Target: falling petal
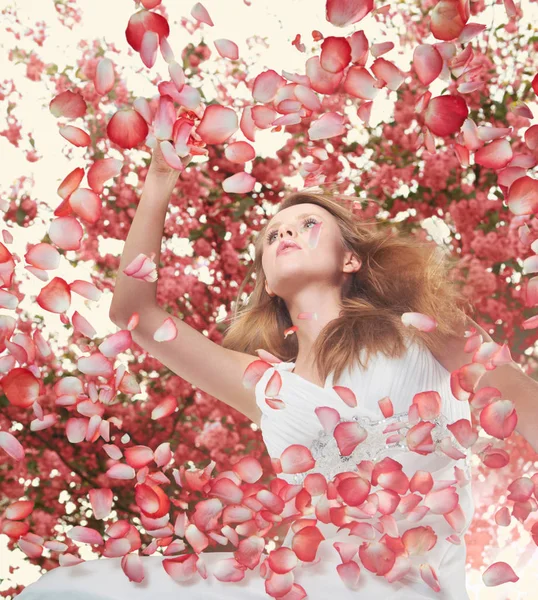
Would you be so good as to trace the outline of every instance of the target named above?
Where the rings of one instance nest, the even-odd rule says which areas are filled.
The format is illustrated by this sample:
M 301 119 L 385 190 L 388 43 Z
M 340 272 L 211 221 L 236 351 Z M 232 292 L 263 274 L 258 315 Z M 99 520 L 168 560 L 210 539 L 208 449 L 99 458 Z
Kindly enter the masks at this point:
M 311 562 L 315 560 L 318 547 L 321 542 L 325 538 L 318 528 L 314 526 L 305 526 L 293 536 L 291 548 L 296 555 L 298 559 L 304 562 Z
M 305 66 L 306 74 L 310 82 L 310 86 L 312 90 L 321 94 L 332 94 L 336 92 L 344 76 L 344 71 L 333 73 L 327 71 L 321 67 L 319 56 L 313 56 L 308 59 Z
M 497 139 L 477 150 L 475 154 L 475 163 L 491 169 L 499 170 L 507 166 L 513 158 L 513 154 L 511 146 L 507 139 Z
M 168 341 L 172 341 L 176 338 L 178 333 L 177 328 L 172 318 L 168 317 L 158 329 L 154 332 L 153 339 L 158 342 Z
M 239 141 L 240 142 L 235 142 L 228 145 L 225 150 L 225 155 L 227 159 L 234 163 L 243 164 L 255 158 L 256 154 L 255 150 L 252 145 L 247 142 Z
M 447 41 L 453 40 L 461 34 L 465 26 L 465 21 L 463 20 L 459 10 L 459 0 L 440 0 L 434 7 L 431 12 L 430 19 L 431 17 L 430 28 L 431 32 L 436 39 Z
M 515 101 L 510 104 L 510 110 L 517 116 L 530 119 L 533 119 L 533 114 L 529 107 L 522 101 Z
M 79 188 L 73 192 L 69 198 L 69 204 L 75 214 L 83 220 L 91 224 L 95 224 L 100 219 L 102 207 L 101 199 L 93 190 L 86 188 Z
M 198 1 L 191 9 L 191 16 L 198 21 L 206 24 L 210 26 L 215 26 L 208 12 L 204 6 Z
M 96 92 L 101 95 L 105 95 L 113 89 L 115 81 L 114 64 L 109 58 L 101 58 L 98 63 L 96 70 L 96 76 L 95 74 L 94 84 Z
M 274 121 L 277 117 L 277 111 L 269 107 L 261 105 L 257 105 L 252 108 L 252 117 L 256 126 L 261 129 L 266 129 L 272 126 Z
M 286 80 L 273 70 L 271 69 L 259 74 L 254 81 L 252 91 L 252 97 L 256 102 L 265 103 L 272 101 L 275 97 L 279 88 L 286 85 Z
M 510 436 L 514 430 L 518 421 L 517 414 L 514 403 L 510 400 L 497 400 L 492 402 L 481 411 L 480 416 L 480 424 L 488 434 L 499 439 L 504 439 Z
M 348 477 L 345 479 L 341 480 L 337 487 L 338 493 L 344 502 L 349 506 L 361 506 L 368 497 L 372 487 L 369 481 L 368 481 L 362 477 L 353 475 L 353 477 Z
M 366 100 L 373 100 L 379 92 L 379 88 L 376 87 L 376 81 L 369 72 L 364 67 L 355 66 L 348 69 L 345 81 L 343 85 L 344 91 L 352 96 Z
M 122 570 L 126 575 L 129 581 L 133 581 L 137 583 L 141 583 L 144 579 L 145 576 L 143 564 L 141 557 L 135 553 L 129 553 L 122 557 L 121 564 Z
M 345 121 L 345 117 L 339 113 L 333 112 L 323 114 L 320 118 L 313 122 L 311 124 L 308 130 L 308 135 L 311 141 L 330 138 L 336 136 L 343 135 L 346 131 L 344 123 Z
M 401 319 L 403 324 L 407 327 L 411 326 L 421 331 L 429 332 L 434 331 L 437 327 L 437 323 L 434 318 L 424 314 L 415 312 L 406 312 L 401 315 Z
M 188 581 L 193 578 L 197 571 L 196 568 L 197 554 L 185 554 L 169 559 L 166 558 L 162 560 L 162 566 L 169 576 L 177 582 L 180 583 Z M 222 572 L 222 566 L 218 573 Z
M 69 309 L 71 301 L 71 296 L 69 286 L 65 280 L 59 277 L 55 277 L 45 286 L 40 291 L 36 299 L 37 304 L 42 308 L 47 311 L 60 314 L 65 312 Z
M 217 51 L 221 57 L 230 59 L 231 60 L 238 60 L 239 56 L 239 51 L 238 47 L 236 43 L 232 41 L 227 39 L 222 38 L 220 39 L 214 40 L 215 48 L 216 46 Z
M 478 438 L 478 433 L 472 429 L 471 422 L 467 419 L 463 418 L 447 425 L 447 429 L 449 429 L 460 444 L 466 448 L 470 448 L 475 443 Z
M 145 10 L 141 10 L 130 17 L 125 33 L 127 41 L 136 52 L 140 52 L 143 38 L 146 31 L 152 31 L 157 33 L 160 39 L 168 37 L 170 30 L 167 20 L 162 16 L 156 12 Z
M 280 457 L 283 472 L 290 474 L 302 473 L 311 469 L 315 466 L 315 461 L 307 447 L 299 444 L 292 444 L 283 451 Z
M 82 96 L 79 92 L 73 92 L 68 90 L 59 94 L 50 102 L 49 107 L 52 114 L 57 118 L 64 117 L 73 119 L 81 117 L 86 114 L 87 106 Z
M 208 144 L 219 144 L 226 141 L 237 131 L 238 127 L 237 115 L 233 109 L 215 104 L 207 106 L 202 119 L 196 130 L 197 134 L 201 137 L 204 142 Z
M 349 406 L 353 408 L 357 406 L 357 400 L 355 395 L 352 389 L 348 387 L 342 386 L 333 386 L 333 389 L 344 402 Z
M 331 73 L 337 73 L 342 71 L 347 67 L 351 60 L 351 48 L 347 40 L 343 37 L 330 36 L 325 38 L 321 45 L 320 65 L 325 70 Z
M 443 65 L 443 59 L 436 47 L 429 44 L 419 44 L 414 51 L 412 65 L 422 85 L 427 86 L 435 80 L 440 75 Z
M 369 43 L 367 38 L 363 30 L 360 30 L 353 33 L 348 39 L 352 52 L 351 60 L 354 65 L 361 66 L 365 66 L 368 57 Z
M 64 250 L 78 250 L 84 233 L 82 227 L 76 218 L 69 216 L 64 217 L 60 217 L 52 220 L 49 227 L 48 234 L 51 240 L 55 245 Z
M 538 149 L 538 125 L 533 125 L 526 130 L 524 135 L 525 143 L 530 150 L 534 150 Z
M 538 207 L 538 180 L 525 176 L 517 179 L 510 187 L 506 201 L 511 212 L 515 215 L 529 215 L 535 213 Z
M 424 505 L 428 507 L 433 514 L 444 514 L 452 512 L 458 504 L 459 497 L 454 487 L 451 486 L 443 489 L 430 491 L 424 498 Z
M 154 122 L 154 134 L 158 140 L 169 140 L 172 136 L 173 129 L 176 118 L 176 109 L 172 97 L 168 95 L 160 95 Z
M 506 500 L 517 502 L 527 502 L 535 492 L 535 485 L 533 480 L 528 477 L 522 476 L 514 480 L 508 485 L 507 489 L 510 493 Z
M 340 452 L 341 456 L 349 456 L 354 450 L 358 444 L 364 441 L 367 437 L 367 432 L 358 422 L 353 421 L 339 423 L 334 429 L 333 434 Z
M 29 263 L 38 268 L 46 270 L 53 270 L 59 267 L 60 261 L 60 255 L 57 249 L 48 243 L 39 243 L 32 246 L 25 255 L 25 260 Z
M 428 563 L 424 563 L 420 565 L 420 574 L 425 583 L 427 583 L 435 592 L 439 592 L 441 589 L 437 575 L 435 569 Z
M 394 565 L 396 557 L 395 553 L 385 544 L 380 542 L 364 542 L 359 549 L 360 560 L 366 569 L 378 575 L 384 575 L 390 571 Z
M 99 344 L 98 348 L 101 353 L 108 358 L 113 358 L 129 349 L 132 343 L 132 337 L 130 332 L 122 329 L 121 331 L 111 334 L 104 339 L 104 341 Z
M 155 282 L 157 279 L 157 268 L 152 255 L 152 257 L 148 257 L 144 254 L 140 252 L 123 271 L 126 275 L 149 282 Z
M 142 97 L 137 97 L 133 102 L 133 107 L 144 119 L 148 125 L 152 123 L 153 119 L 151 107 L 146 99 Z
M 391 62 L 383 58 L 377 58 L 371 66 L 372 71 L 378 80 L 390 90 L 395 91 L 399 89 L 405 78 L 402 72 Z
M 407 529 L 402 535 L 402 541 L 403 545 L 409 554 L 414 556 L 419 555 L 425 555 L 430 549 L 434 547 L 437 541 L 437 536 L 434 531 L 430 526 L 418 526 L 418 527 Z
M 421 419 L 431 421 L 435 419 L 440 415 L 442 402 L 441 397 L 437 391 L 428 391 L 415 394 L 412 400 L 412 403 L 417 405 L 419 415 Z
M 96 194 L 101 194 L 104 188 L 104 183 L 110 179 L 120 174 L 123 165 L 123 161 L 115 158 L 102 158 L 104 159 L 99 159 L 92 164 L 88 171 L 87 177 L 89 185 Z
M 113 497 L 113 493 L 111 489 L 107 488 L 89 489 L 89 497 L 95 519 L 100 520 L 105 519 L 110 513 L 112 509 Z
M 173 51 L 166 37 L 161 37 L 159 43 L 161 54 L 166 63 L 170 64 L 175 61 L 175 56 Z
M 23 459 L 25 455 L 25 452 L 23 447 L 20 443 L 13 435 L 8 432 L 4 431 L 0 431 L 0 447 L 10 456 L 15 460 L 19 461 Z
M 57 192 L 60 197 L 64 199 L 68 198 L 73 191 L 77 189 L 84 176 L 84 169 L 77 167 L 66 176 L 58 187 Z
M 181 159 L 176 152 L 173 145 L 167 140 L 164 140 L 159 143 L 162 154 L 165 161 L 171 168 L 180 171 L 184 170 L 184 165 Z
M 179 92 L 181 92 L 185 84 L 185 75 L 182 66 L 174 60 L 169 63 L 168 68 L 169 73 L 171 79 Z
M 91 139 L 88 133 L 77 127 L 71 125 L 67 125 L 67 126 L 59 128 L 59 132 L 64 138 L 75 146 L 80 147 L 85 147 L 91 145 Z
M 104 541 L 101 535 L 96 530 L 89 527 L 83 526 L 75 526 L 65 534 L 72 540 L 93 545 L 103 545 Z
M 424 121 L 433 134 L 443 137 L 456 133 L 460 129 L 468 115 L 468 108 L 464 99 L 460 96 L 448 95 L 434 97 L 430 100 L 424 115 Z
M 429 471 L 417 470 L 413 476 L 410 481 L 409 488 L 411 492 L 418 492 L 423 495 L 428 494 L 431 490 L 434 484 L 432 475 Z
M 379 57 L 388 52 L 395 47 L 393 42 L 382 42 L 380 43 L 376 43 L 372 44 L 371 49 L 372 56 L 375 58 Z
M 337 27 L 344 27 L 348 25 L 356 23 L 365 17 L 373 8 L 373 0 L 326 0 L 326 20 Z
M 152 411 L 151 416 L 151 420 L 157 420 L 162 418 L 167 417 L 174 413 L 177 407 L 177 401 L 175 397 L 169 396 L 158 404 Z
M 159 35 L 155 32 L 147 30 L 143 35 L 140 50 L 140 56 L 145 66 L 151 68 L 155 64 L 159 48 Z
M 222 183 L 223 190 L 227 193 L 248 194 L 253 190 L 257 180 L 250 174 L 243 172 L 239 172 L 225 179 Z
M 515 573 L 510 565 L 505 562 L 501 561 L 494 563 L 487 568 L 482 575 L 482 579 L 485 585 L 489 587 L 497 586 L 507 582 L 516 582 L 520 579 Z
M 125 149 L 134 148 L 143 142 L 148 134 L 149 130 L 147 123 L 141 115 L 134 109 L 120 109 L 111 118 L 107 126 L 107 135 L 112 142 Z

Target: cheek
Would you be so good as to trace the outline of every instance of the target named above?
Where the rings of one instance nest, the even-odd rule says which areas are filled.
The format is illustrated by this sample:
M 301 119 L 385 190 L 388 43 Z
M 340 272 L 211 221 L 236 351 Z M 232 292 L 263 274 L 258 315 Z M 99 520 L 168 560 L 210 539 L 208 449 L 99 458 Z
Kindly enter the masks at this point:
M 267 279 L 267 275 L 269 268 L 268 270 L 268 266 L 264 257 L 262 257 L 261 266 L 262 264 L 262 269 Z
M 316 254 L 316 258 L 325 264 L 330 264 L 335 267 L 339 265 L 344 255 L 340 240 L 336 235 L 331 235 L 326 230 L 319 240 L 318 246 L 314 251 Z
M 314 249 L 318 248 L 321 244 L 325 244 L 327 241 L 327 230 L 323 231 L 323 223 L 319 223 L 303 231 L 303 235 L 306 237 L 307 245 L 310 249 Z

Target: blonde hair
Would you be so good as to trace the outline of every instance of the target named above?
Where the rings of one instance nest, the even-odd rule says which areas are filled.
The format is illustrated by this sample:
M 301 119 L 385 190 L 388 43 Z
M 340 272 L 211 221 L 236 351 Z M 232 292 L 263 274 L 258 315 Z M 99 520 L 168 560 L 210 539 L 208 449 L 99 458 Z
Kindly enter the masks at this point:
M 350 277 L 349 285 L 343 286 L 340 316 L 327 324 L 321 331 L 314 345 L 315 367 L 323 382 L 333 370 L 335 383 L 346 368 L 352 369 L 356 360 L 365 368 L 371 354 L 381 352 L 390 357 L 400 356 L 405 350 L 404 338 L 410 337 L 434 351 L 443 345 L 446 335 L 463 332 L 466 316 L 474 311 L 457 284 L 464 285 L 452 277 L 452 269 L 460 262 L 433 242 L 420 241 L 402 234 L 389 222 L 366 222 L 356 215 L 353 208 L 360 200 L 335 194 L 304 191 L 290 193 L 280 204 L 277 212 L 297 204 L 312 203 L 325 209 L 334 216 L 340 230 L 344 247 L 354 252 L 362 261 L 360 269 Z M 261 347 L 284 361 L 294 361 L 299 353 L 296 335 L 284 336 L 284 330 L 293 325 L 284 301 L 277 296 L 271 297 L 265 289 L 265 277 L 262 266 L 263 241 L 267 227 L 267 223 L 259 233 L 255 242 L 255 258 L 240 286 L 231 324 L 223 336 L 222 347 L 254 355 Z M 437 329 L 427 333 L 402 324 L 401 315 L 407 312 L 417 312 L 432 316 L 437 322 Z M 255 286 L 245 305 L 239 306 L 243 290 L 253 273 L 255 273 Z M 361 349 L 366 353 L 365 364 L 361 360 Z

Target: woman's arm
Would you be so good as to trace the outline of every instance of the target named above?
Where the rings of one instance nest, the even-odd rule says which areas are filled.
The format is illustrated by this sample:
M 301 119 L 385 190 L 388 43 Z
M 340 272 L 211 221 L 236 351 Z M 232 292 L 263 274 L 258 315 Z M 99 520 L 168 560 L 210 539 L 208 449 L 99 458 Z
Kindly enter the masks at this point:
M 109 315 L 115 323 L 115 316 L 138 311 L 142 305 L 156 303 L 157 282 L 148 282 L 128 276 L 122 271 L 141 253 L 150 256 L 154 253 L 154 262 L 158 267 L 160 260 L 161 244 L 165 220 L 170 196 L 178 179 L 179 171 L 169 168 L 164 161 L 159 146 L 153 153 L 152 159 L 144 185 L 140 201 L 126 240 L 119 267 Z M 188 156 L 181 160 L 186 165 L 192 156 Z
M 476 391 L 487 386 L 498 389 L 503 399 L 511 400 L 514 404 L 517 415 L 517 422 L 516 429 L 529 443 L 536 453 L 538 453 L 538 382 L 526 374 L 517 363 L 512 362 L 504 365 L 497 366 L 494 370 L 486 372 L 481 378 Z
M 474 393 L 485 387 L 493 387 L 499 390 L 503 399 L 513 400 L 518 419 L 516 430 L 527 440 L 534 450 L 538 453 L 538 382 L 527 375 L 516 362 L 512 362 L 498 366 L 493 370 L 484 372 L 476 383 Z M 449 371 L 453 372 L 472 362 L 472 353 L 465 353 L 464 348 L 467 340 L 461 331 L 447 339 L 445 346 L 440 350 L 434 353 L 435 358 Z M 482 335 L 482 342 L 490 342 L 494 341 L 489 334 L 468 316 L 465 329 L 473 327 Z
M 154 153 L 137 210 L 127 237 L 118 272 L 113 299 L 109 313 L 110 318 L 118 327 L 125 329 L 130 318 L 134 312 L 139 313 L 138 325 L 131 332 L 132 339 L 154 358 L 180 377 L 237 410 L 258 424 L 262 415 L 257 405 L 254 391 L 252 369 L 248 378 L 250 385 L 246 388 L 242 381 L 246 370 L 258 357 L 224 348 L 212 341 L 205 335 L 160 307 L 156 301 L 157 282 L 138 280 L 124 274 L 123 270 L 138 254 L 143 253 L 149 256 L 155 252 L 155 263 L 159 265 L 160 249 L 169 197 L 178 178 L 178 172 L 157 161 Z M 171 319 L 177 332 L 176 338 L 168 341 L 156 341 L 153 334 L 167 319 Z M 188 162 L 190 156 L 181 160 Z M 261 371 L 254 374 L 259 378 Z

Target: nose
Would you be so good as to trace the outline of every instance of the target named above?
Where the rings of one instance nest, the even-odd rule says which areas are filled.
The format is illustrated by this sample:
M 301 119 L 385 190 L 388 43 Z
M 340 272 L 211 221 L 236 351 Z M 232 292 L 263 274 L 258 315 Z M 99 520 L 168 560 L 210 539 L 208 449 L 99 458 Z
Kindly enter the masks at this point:
M 297 234 L 296 230 L 290 225 L 281 225 L 279 229 L 279 236 L 281 240 L 288 234 L 290 234 L 293 238 Z

